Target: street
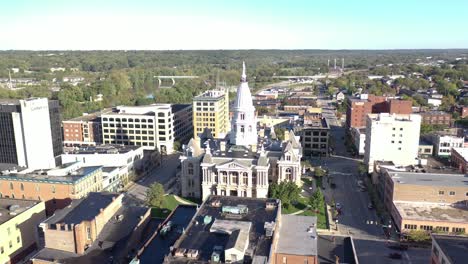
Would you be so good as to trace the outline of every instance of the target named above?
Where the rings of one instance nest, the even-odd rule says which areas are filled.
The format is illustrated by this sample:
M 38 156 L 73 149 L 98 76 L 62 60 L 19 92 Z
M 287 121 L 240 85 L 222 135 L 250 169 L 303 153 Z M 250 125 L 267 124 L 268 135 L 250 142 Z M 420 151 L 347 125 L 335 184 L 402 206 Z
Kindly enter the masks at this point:
M 316 158 L 312 159 L 313 166 L 321 166 L 329 171 L 329 177 L 332 177 L 336 186 L 334 189 L 326 185 L 324 192 L 325 197 L 328 204 L 340 203 L 342 207 L 341 213 L 338 217 L 338 231 L 344 235 L 349 235 L 353 237 L 356 249 L 360 263 L 427 263 L 430 257 L 430 250 L 410 248 L 408 251 L 402 252 L 390 249 L 388 246 L 393 241 L 388 241 L 384 233 L 382 225 L 378 219 L 375 210 L 367 208 L 370 200 L 367 192 L 361 192 L 357 183 L 359 179 L 358 168 L 359 160 L 352 157 L 348 154 L 344 143 L 345 131 L 336 117 L 330 100 L 319 100 L 323 107 L 323 115 L 327 120 L 330 126 L 334 144 L 334 154 L 327 157 Z M 402 253 L 402 259 L 390 259 L 388 255 L 393 252 Z
M 167 194 L 176 180 L 176 170 L 180 163 L 179 158 L 179 154 L 170 154 L 172 155 L 163 156 L 161 166 L 155 168 L 145 177 L 139 180 L 132 186 L 131 186 L 127 192 L 127 196 L 128 195 L 141 201 L 144 201 L 146 197 L 146 193 L 148 188 L 152 183 L 157 182 L 162 183 Z

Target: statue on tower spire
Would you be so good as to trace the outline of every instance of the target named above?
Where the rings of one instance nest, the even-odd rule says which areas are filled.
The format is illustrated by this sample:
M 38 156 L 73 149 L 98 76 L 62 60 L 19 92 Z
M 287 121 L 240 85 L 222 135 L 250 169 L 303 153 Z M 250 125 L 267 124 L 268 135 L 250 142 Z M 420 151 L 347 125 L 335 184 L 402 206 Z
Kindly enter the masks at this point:
M 243 70 L 241 78 L 241 82 L 245 82 L 247 81 L 246 70 L 245 63 L 243 60 Z

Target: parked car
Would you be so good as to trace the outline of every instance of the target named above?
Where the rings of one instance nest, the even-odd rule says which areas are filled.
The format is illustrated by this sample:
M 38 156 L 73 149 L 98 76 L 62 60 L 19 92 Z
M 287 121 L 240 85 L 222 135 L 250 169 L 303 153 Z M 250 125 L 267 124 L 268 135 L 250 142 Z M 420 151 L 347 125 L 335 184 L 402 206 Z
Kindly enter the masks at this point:
M 335 206 L 336 209 L 341 210 L 342 209 L 342 205 L 340 203 L 336 203 Z

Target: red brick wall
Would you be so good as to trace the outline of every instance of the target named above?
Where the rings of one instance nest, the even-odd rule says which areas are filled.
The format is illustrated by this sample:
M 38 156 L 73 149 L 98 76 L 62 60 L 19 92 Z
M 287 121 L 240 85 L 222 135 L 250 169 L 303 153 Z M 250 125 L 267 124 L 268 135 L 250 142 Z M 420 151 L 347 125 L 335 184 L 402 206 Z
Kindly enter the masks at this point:
M 83 140 L 83 134 L 82 125 L 81 123 L 73 122 L 63 121 L 63 129 L 64 141 L 73 141 L 82 142 Z

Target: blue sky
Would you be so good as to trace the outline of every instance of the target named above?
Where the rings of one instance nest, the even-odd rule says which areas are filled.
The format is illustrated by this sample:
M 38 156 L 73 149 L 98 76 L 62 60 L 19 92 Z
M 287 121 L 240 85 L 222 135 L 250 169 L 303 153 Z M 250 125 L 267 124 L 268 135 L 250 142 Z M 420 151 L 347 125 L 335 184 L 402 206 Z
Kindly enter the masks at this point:
M 34 49 L 38 50 L 53 49 L 65 50 L 114 49 L 257 49 L 393 49 L 416 48 L 468 48 L 468 1 L 464 0 L 405 0 L 380 1 L 356 0 L 253 0 L 219 1 L 205 0 L 125 0 L 19 0 L 5 1 L 1 0 L 0 5 L 0 49 Z

